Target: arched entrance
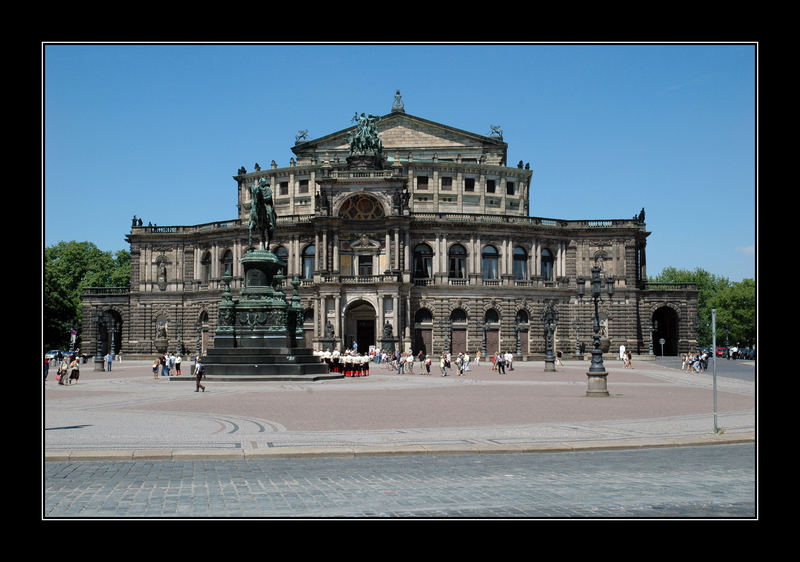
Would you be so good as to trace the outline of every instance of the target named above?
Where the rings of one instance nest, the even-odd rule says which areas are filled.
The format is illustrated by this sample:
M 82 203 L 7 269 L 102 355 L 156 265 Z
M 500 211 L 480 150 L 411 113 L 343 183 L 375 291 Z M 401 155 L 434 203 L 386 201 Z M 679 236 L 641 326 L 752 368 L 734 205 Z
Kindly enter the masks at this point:
M 347 306 L 344 316 L 344 345 L 345 349 L 352 348 L 354 342 L 357 342 L 359 352 L 367 352 L 370 345 L 376 345 L 376 312 L 374 307 L 369 302 L 362 300 L 358 300 Z
M 663 306 L 654 311 L 652 317 L 654 330 L 653 335 L 653 352 L 658 356 L 662 356 L 662 346 L 659 341 L 664 338 L 663 351 L 663 356 L 674 356 L 678 355 L 679 332 L 679 318 L 677 312 L 669 306 Z
M 431 353 L 432 346 L 433 316 L 431 311 L 425 308 L 421 308 L 415 313 L 414 324 L 414 342 L 412 346 L 413 351 L 416 355 L 421 352 L 426 355 Z
M 100 355 L 104 356 L 110 352 L 115 356 L 119 354 L 122 346 L 122 330 L 123 326 L 122 317 L 118 311 L 110 309 L 102 313 L 97 316 L 97 329 L 99 333 L 99 339 L 98 343 Z

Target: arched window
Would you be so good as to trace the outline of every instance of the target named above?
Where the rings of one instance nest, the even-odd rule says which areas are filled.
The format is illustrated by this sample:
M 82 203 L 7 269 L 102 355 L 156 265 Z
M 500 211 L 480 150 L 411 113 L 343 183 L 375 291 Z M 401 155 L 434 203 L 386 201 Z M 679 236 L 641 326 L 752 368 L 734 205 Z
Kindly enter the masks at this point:
M 482 254 L 482 275 L 483 279 L 499 279 L 498 264 L 498 250 L 493 246 L 487 245 L 483 247 Z
M 232 275 L 233 273 L 233 254 L 231 250 L 226 250 L 220 262 L 221 268 L 221 275 L 224 276 L 225 274 Z
M 312 279 L 315 268 L 315 246 L 312 244 L 305 248 L 302 253 L 302 279 Z
M 466 312 L 462 309 L 456 309 L 452 311 L 450 317 L 451 323 L 455 324 L 458 323 L 462 324 L 467 322 L 467 316 Z
M 526 251 L 521 247 L 518 246 L 514 248 L 513 255 L 513 276 L 515 280 L 523 280 L 527 278 L 527 261 L 528 257 Z
M 541 274 L 542 278 L 546 281 L 553 281 L 553 267 L 554 259 L 552 253 L 547 249 L 543 249 L 541 255 Z
M 517 324 L 526 324 L 529 322 L 529 318 L 528 314 L 526 310 L 521 309 L 517 311 L 516 315 L 515 320 Z
M 287 265 L 280 269 L 280 273 L 285 276 L 287 275 L 288 262 L 289 253 L 287 249 L 283 246 L 279 246 L 279 247 L 275 249 L 275 255 L 283 262 Z
M 211 269 L 211 265 L 212 261 L 210 252 L 206 252 L 201 259 L 201 284 L 208 284 L 210 277 Z
M 465 248 L 458 244 L 454 244 L 450 249 L 448 253 L 449 261 L 449 269 L 448 274 L 449 278 L 455 278 L 459 279 L 466 278 L 466 261 L 467 253 Z
M 378 220 L 384 218 L 384 212 L 381 203 L 376 199 L 370 196 L 362 194 L 357 194 L 344 201 L 339 211 L 339 217 L 351 220 Z
M 430 310 L 424 308 L 418 310 L 415 314 L 415 324 L 432 324 L 433 320 L 432 314 Z
M 498 312 L 494 309 L 490 309 L 485 312 L 484 318 L 484 322 L 493 324 L 501 322 L 500 321 Z
M 432 264 L 433 252 L 430 246 L 426 244 L 419 244 L 414 249 L 414 262 L 413 264 L 414 278 L 430 278 L 432 274 Z

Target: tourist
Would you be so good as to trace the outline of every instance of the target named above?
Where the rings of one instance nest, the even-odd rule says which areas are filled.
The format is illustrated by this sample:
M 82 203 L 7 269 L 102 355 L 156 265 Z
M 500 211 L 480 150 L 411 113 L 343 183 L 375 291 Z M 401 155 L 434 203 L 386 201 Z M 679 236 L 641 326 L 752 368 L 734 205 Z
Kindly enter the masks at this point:
M 561 360 L 562 355 L 562 351 L 561 350 L 557 350 L 556 353 L 556 365 L 559 366 L 563 366 L 563 364 Z
M 509 369 L 513 371 L 513 355 L 511 352 L 507 352 L 504 357 L 505 364 Z
M 205 389 L 205 386 L 201 384 L 201 380 L 204 375 L 204 366 L 199 358 L 198 358 L 196 367 L 195 371 L 196 381 L 196 387 L 195 392 L 198 392 L 201 388 L 204 393 Z
M 478 367 L 480 364 L 481 352 L 480 350 L 477 350 L 475 354 L 475 358 L 474 362 L 476 367 Z
M 80 373 L 79 362 L 79 356 L 74 356 L 69 366 L 69 383 L 72 384 L 73 379 L 76 385 L 79 378 Z
M 470 371 L 470 358 L 467 351 L 465 351 L 463 360 L 464 364 L 464 371 L 465 373 L 469 371 Z
M 499 374 L 506 374 L 505 369 L 505 360 L 503 356 L 503 355 L 498 353 L 496 356 L 495 362 L 498 373 Z
M 426 355 L 424 365 L 425 363 L 426 373 L 428 375 L 430 375 L 430 370 L 432 362 L 430 355 Z
M 158 378 L 159 358 L 155 358 L 152 367 L 153 376 L 155 381 L 158 382 Z
M 110 350 L 106 356 L 107 370 L 109 372 L 112 370 L 113 356 L 112 352 Z
M 175 363 L 176 375 L 179 376 L 181 375 L 181 366 L 182 358 L 180 353 L 178 353 L 178 354 L 175 358 Z
M 58 380 L 60 385 L 69 384 L 68 377 L 68 371 L 69 363 L 67 358 L 63 358 L 58 368 Z

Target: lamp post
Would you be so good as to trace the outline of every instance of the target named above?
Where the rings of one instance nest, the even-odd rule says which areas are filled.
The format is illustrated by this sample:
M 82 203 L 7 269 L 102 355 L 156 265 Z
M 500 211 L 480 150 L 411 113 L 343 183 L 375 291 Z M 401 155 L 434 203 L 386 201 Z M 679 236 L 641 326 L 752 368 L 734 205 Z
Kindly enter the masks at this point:
M 607 388 L 607 372 L 604 367 L 602 355 L 598 306 L 600 298 L 603 281 L 600 276 L 600 267 L 595 265 L 592 269 L 591 286 L 591 296 L 594 303 L 593 338 L 593 345 L 591 365 L 587 373 L 588 383 L 587 396 L 594 397 L 605 397 L 609 396 Z M 613 298 L 614 288 L 614 279 L 610 275 L 605 277 L 605 283 L 609 299 Z M 579 297 L 582 301 L 585 292 L 585 280 L 582 276 L 576 279 Z
M 100 309 L 95 309 L 95 322 L 97 331 L 96 344 L 96 350 L 94 360 L 94 371 L 104 371 L 104 364 L 102 352 L 102 341 L 103 343 L 102 333 L 105 327 L 105 322 L 104 317 Z
M 552 305 L 552 303 L 547 302 L 540 318 L 545 326 L 546 347 L 545 350 L 545 372 L 555 372 L 555 357 L 553 353 L 553 347 L 552 336 L 558 321 L 558 311 Z

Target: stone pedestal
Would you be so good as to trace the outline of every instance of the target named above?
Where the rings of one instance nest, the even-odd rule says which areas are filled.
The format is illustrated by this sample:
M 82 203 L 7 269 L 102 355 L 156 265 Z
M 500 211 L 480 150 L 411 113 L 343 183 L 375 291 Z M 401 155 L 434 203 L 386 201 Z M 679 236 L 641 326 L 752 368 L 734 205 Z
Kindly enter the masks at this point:
M 278 272 L 287 265 L 268 250 L 249 251 L 241 260 L 245 270 L 245 284 L 238 299 L 234 300 L 230 291 L 230 276 L 223 280 L 225 286 L 219 307 L 219 319 L 213 347 L 203 359 L 206 379 L 249 381 L 266 380 L 279 381 L 316 380 L 326 378 L 342 378 L 337 374 L 329 374 L 326 365 L 320 362 L 310 348 L 298 347 L 297 342 L 302 341 L 303 327 L 303 312 L 298 292 L 299 280 L 294 279 L 294 293 L 289 303 L 282 288 L 283 278 Z
M 587 397 L 608 397 L 609 393 L 607 389 L 607 377 L 608 373 L 604 371 L 602 372 L 597 372 L 587 371 L 588 382 L 587 389 Z
M 393 338 L 391 339 L 382 339 L 378 341 L 378 346 L 381 350 L 385 350 L 390 354 L 394 352 L 397 347 L 397 340 Z
M 158 338 L 153 341 L 155 350 L 160 354 L 163 354 L 167 352 L 169 348 L 169 340 L 165 338 Z

